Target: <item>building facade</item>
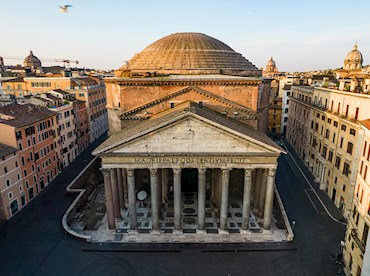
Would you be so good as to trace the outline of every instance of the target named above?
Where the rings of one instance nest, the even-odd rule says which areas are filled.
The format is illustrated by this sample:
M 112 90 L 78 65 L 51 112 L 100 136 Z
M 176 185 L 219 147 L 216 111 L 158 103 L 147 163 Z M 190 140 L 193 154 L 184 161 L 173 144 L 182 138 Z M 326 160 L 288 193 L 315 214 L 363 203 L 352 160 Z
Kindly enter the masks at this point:
M 313 88 L 293 87 L 290 98 L 289 117 L 287 136 L 288 140 L 298 153 L 315 177 L 315 181 L 319 184 L 320 188 L 326 191 L 337 207 L 341 209 L 348 222 L 343 252 L 346 275 L 361 275 L 367 240 L 368 240 L 370 197 L 368 189 L 369 183 L 367 172 L 369 164 L 369 124 L 370 96 L 366 91 L 367 68 L 362 68 L 362 54 L 355 48 L 347 55 L 344 64 L 344 69 L 337 70 L 336 74 L 339 79 L 339 86 L 332 85 L 332 90 L 323 86 Z M 305 120 L 304 114 L 309 114 Z
M 4 144 L 0 143 L 0 221 L 8 220 L 26 205 L 26 198 L 24 185 L 18 152 L 18 149 Z
M 2 135 L 0 135 L 0 142 L 7 145 L 18 149 L 21 170 L 24 183 L 27 203 L 32 199 L 59 173 L 58 164 L 60 157 L 58 154 L 58 131 L 57 114 L 44 108 L 28 104 L 26 105 L 12 104 L 0 108 L 0 131 Z
M 86 104 L 84 101 L 77 100 L 73 101 L 73 102 L 75 118 L 76 118 L 76 134 L 78 149 L 78 153 L 80 153 L 87 148 L 90 142 L 89 134 L 88 115 Z
M 133 232 L 148 231 L 152 233 L 227 233 L 234 230 L 241 234 L 255 230 L 270 233 L 278 230 L 273 222 L 274 194 L 274 182 L 277 160 L 282 150 L 264 134 L 268 132 L 268 114 L 270 95 L 270 79 L 261 78 L 261 72 L 250 62 L 221 41 L 200 33 L 177 33 L 163 38 L 150 45 L 114 73 L 116 77 L 106 79 L 107 95 L 107 106 L 109 118 L 109 138 L 94 151 L 102 160 L 106 201 L 108 228 L 112 230 L 122 227 Z M 146 205 L 152 211 L 147 226 L 138 219 L 136 197 L 141 190 L 149 195 Z M 229 203 L 239 210 L 240 218 L 231 223 L 227 213 L 231 212 Z M 187 204 L 193 204 L 194 208 L 182 208 Z M 174 216 L 167 216 L 170 207 Z
M 370 224 L 370 176 L 367 174 L 370 167 L 370 119 L 361 122 L 361 126 L 359 132 L 363 134 L 363 139 L 361 147 L 360 163 L 357 175 L 354 198 L 354 204 L 353 209 L 348 218 L 348 221 L 344 251 L 344 257 L 346 262 L 347 270 L 351 275 L 361 275 L 365 251 L 367 245 L 368 235 Z

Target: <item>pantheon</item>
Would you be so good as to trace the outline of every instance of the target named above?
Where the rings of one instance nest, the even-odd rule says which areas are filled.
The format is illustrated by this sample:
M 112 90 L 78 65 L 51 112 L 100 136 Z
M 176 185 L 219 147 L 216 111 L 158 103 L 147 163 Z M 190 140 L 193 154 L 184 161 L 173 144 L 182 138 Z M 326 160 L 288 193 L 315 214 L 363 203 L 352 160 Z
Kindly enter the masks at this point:
M 115 77 L 105 79 L 107 95 L 107 105 L 109 120 L 109 138 L 93 152 L 101 158 L 104 181 L 107 229 L 129 233 L 161 235 L 192 234 L 227 234 L 252 235 L 256 233 L 270 233 L 275 229 L 287 229 L 281 214 L 283 206 L 278 204 L 275 178 L 278 156 L 285 151 L 267 137 L 269 100 L 271 79 L 262 79 L 262 72 L 248 60 L 221 41 L 201 33 L 175 33 L 159 39 L 134 56 L 115 72 Z

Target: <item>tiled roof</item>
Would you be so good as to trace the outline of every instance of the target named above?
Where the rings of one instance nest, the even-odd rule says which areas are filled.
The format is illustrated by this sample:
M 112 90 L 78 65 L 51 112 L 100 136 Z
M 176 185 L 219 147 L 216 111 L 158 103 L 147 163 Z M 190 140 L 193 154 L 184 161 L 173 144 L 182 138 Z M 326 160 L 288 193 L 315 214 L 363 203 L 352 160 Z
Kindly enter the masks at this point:
M 12 147 L 4 144 L 0 143 L 0 158 L 5 157 L 17 151 L 18 149 Z
M 370 130 L 370 119 L 365 119 L 367 120 L 362 120 L 360 123 L 368 129 Z
M 13 119 L 5 120 L 0 119 L 0 123 L 1 123 L 16 127 L 20 127 L 34 123 L 56 115 L 57 113 L 42 107 L 30 104 L 21 105 L 19 104 L 12 104 L 0 107 L 0 116 L 3 114 L 8 116 L 13 117 Z

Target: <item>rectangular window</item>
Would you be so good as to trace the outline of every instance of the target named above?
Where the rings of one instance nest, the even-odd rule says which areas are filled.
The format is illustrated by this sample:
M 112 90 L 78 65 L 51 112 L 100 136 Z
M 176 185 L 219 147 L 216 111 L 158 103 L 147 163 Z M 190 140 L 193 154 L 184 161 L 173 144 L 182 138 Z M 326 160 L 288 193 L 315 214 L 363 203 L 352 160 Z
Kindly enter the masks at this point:
M 365 165 L 364 174 L 363 179 L 364 177 L 365 182 L 366 181 L 367 175 L 367 167 L 368 169 L 367 165 Z
M 351 128 L 350 131 L 350 135 L 351 135 L 355 136 L 356 134 L 356 130 Z
M 359 113 L 359 109 L 357 106 L 356 108 L 355 119 L 358 120 Z
M 346 105 L 346 111 L 345 116 L 348 117 L 349 107 L 349 105 Z
M 340 148 L 344 147 L 343 146 L 343 137 L 341 137 L 340 142 Z
M 353 150 L 353 144 L 350 142 L 348 142 L 347 149 L 347 153 L 352 154 Z
M 333 152 L 331 151 L 329 151 L 328 157 L 328 161 L 332 162 L 333 158 Z
M 367 141 L 365 140 L 363 151 L 363 156 L 365 157 L 367 145 Z M 370 147 L 369 146 L 369 148 L 370 148 Z
M 340 168 L 341 158 L 337 156 L 336 159 L 335 163 L 335 167 L 337 167 L 339 169 Z
M 346 125 L 342 124 L 341 127 L 341 129 L 342 131 L 346 131 Z

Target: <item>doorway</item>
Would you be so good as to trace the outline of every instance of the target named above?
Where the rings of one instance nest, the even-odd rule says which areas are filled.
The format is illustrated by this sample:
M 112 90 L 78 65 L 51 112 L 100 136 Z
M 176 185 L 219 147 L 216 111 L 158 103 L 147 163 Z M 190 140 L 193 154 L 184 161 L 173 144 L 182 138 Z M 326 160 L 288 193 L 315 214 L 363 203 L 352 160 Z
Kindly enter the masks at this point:
M 198 190 L 198 169 L 182 169 L 181 176 L 181 182 L 182 192 L 197 192 Z

